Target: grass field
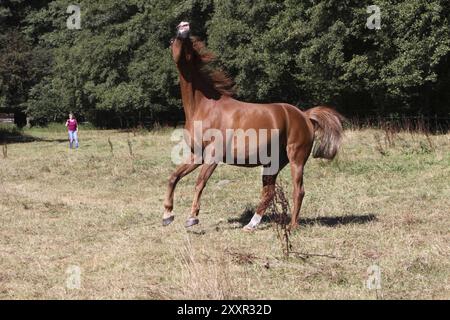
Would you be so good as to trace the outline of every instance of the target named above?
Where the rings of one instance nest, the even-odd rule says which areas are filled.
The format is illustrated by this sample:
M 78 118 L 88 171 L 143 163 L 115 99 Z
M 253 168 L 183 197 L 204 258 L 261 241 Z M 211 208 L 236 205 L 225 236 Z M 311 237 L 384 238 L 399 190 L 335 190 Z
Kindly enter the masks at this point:
M 130 133 L 114 131 L 80 130 L 81 149 L 69 151 L 65 132 L 54 126 L 50 129 L 30 129 L 24 134 L 40 139 L 24 143 L 10 143 L 0 156 L 0 298 L 5 299 L 131 299 L 223 299 L 450 299 L 450 135 L 428 136 L 408 133 L 390 134 L 377 130 L 348 130 L 339 157 L 332 162 L 310 159 L 306 168 L 306 194 L 299 227 L 290 237 L 294 251 L 303 253 L 303 259 L 295 255 L 285 258 L 273 223 L 264 223 L 256 233 L 245 233 L 240 230 L 259 201 L 261 187 L 260 170 L 220 166 L 211 179 L 204 193 L 199 225 L 188 233 L 183 226 L 191 205 L 196 172 L 182 180 L 175 195 L 176 222 L 168 228 L 161 227 L 162 205 L 167 178 L 175 166 L 170 163 L 171 130 Z M 365 284 L 368 268 L 375 265 L 381 269 L 381 290 L 369 290 Z M 81 286 L 78 290 L 66 287 L 72 265 L 81 270 Z M 290 172 L 286 168 L 280 176 L 290 198 Z

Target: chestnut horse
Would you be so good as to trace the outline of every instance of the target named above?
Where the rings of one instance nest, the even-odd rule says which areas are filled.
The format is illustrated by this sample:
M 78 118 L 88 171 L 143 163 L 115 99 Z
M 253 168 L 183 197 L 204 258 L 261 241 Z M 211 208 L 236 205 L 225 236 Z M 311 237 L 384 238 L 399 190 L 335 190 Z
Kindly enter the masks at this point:
M 275 143 L 279 144 L 278 163 L 278 170 L 262 176 L 262 198 L 253 217 L 244 230 L 251 231 L 257 227 L 275 194 L 275 185 L 278 173 L 289 163 L 293 182 L 293 204 L 290 229 L 295 229 L 305 193 L 303 183 L 304 167 L 312 151 L 314 158 L 334 159 L 340 144 L 343 130 L 341 122 L 343 118 L 340 114 L 330 108 L 319 106 L 303 112 L 293 105 L 285 103 L 260 104 L 243 102 L 233 99 L 233 82 L 221 71 L 207 66 L 214 59 L 214 55 L 206 49 L 204 43 L 190 35 L 189 24 L 183 21 L 177 28 L 177 35 L 171 41 L 171 52 L 179 73 L 182 100 L 186 119 L 184 130 L 194 137 L 194 122 L 201 122 L 203 131 L 211 129 L 224 133 L 229 129 L 254 130 L 271 130 L 276 129 L 279 134 L 276 141 L 272 141 L 270 136 L 266 142 L 266 146 Z M 195 193 L 190 216 L 185 224 L 187 228 L 199 223 L 200 198 L 203 190 L 218 164 L 217 162 L 210 163 L 194 161 L 195 157 L 192 153 L 190 161 L 177 167 L 170 177 L 164 204 L 163 226 L 167 226 L 174 221 L 173 206 L 175 188 L 179 180 L 202 165 L 195 187 Z M 233 165 L 244 166 L 268 166 L 260 162 L 251 164 L 238 164 L 234 161 Z M 186 142 L 193 152 L 195 141 L 186 137 Z M 212 142 L 201 140 L 202 151 Z M 250 155 L 249 147 L 241 150 L 248 159 Z M 262 148 L 260 143 L 256 148 Z

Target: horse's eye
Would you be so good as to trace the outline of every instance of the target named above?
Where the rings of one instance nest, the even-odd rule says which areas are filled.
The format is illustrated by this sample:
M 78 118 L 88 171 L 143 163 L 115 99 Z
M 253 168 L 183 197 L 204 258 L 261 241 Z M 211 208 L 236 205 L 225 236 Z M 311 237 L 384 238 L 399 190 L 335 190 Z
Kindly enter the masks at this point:
M 173 37 L 170 41 L 171 46 L 172 45 L 174 41 L 174 39 Z

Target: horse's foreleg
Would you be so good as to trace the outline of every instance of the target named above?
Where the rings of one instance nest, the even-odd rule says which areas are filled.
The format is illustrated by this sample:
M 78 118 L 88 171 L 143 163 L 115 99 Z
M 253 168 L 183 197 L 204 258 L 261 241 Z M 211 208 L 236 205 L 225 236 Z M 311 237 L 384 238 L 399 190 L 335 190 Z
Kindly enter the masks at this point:
M 180 165 L 171 175 L 169 179 L 168 186 L 165 198 L 164 205 L 163 226 L 166 226 L 170 224 L 174 221 L 173 206 L 174 198 L 174 194 L 175 188 L 177 184 L 182 178 L 190 173 L 200 166 L 200 164 L 195 164 L 192 157 L 191 163 L 185 164 Z
M 203 191 L 209 179 L 213 173 L 217 166 L 217 162 L 212 164 L 204 164 L 201 170 L 196 183 L 195 190 L 195 194 L 193 202 L 190 216 L 186 222 L 186 227 L 191 227 L 199 223 L 198 215 L 200 210 L 200 199 Z

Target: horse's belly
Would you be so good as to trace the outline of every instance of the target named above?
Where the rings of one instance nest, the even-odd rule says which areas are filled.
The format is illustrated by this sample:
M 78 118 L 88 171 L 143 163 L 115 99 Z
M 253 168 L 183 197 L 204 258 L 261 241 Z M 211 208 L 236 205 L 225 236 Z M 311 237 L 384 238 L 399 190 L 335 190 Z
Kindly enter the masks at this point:
M 278 161 L 280 154 L 279 142 L 269 141 L 269 143 L 261 141 L 257 142 L 253 142 L 248 140 L 243 143 L 238 143 L 229 141 L 225 146 L 223 150 L 222 161 L 225 163 L 232 165 L 250 167 L 265 165 Z

